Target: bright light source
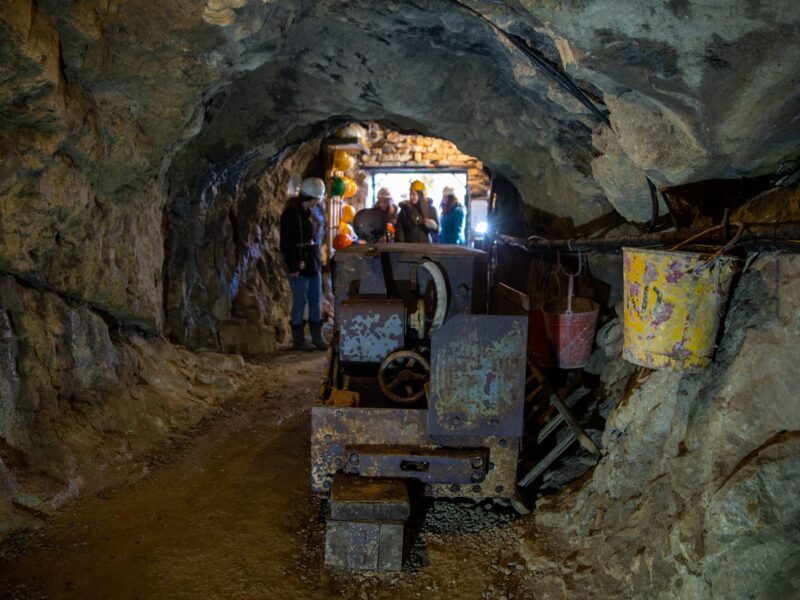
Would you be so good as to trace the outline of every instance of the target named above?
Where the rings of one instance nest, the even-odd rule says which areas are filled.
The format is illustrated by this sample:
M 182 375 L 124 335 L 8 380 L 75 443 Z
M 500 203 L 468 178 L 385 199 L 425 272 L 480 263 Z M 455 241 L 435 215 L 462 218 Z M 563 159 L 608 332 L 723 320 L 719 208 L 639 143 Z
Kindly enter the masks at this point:
M 487 221 L 483 221 L 478 223 L 475 227 L 475 231 L 480 234 L 484 234 L 488 231 L 489 225 Z

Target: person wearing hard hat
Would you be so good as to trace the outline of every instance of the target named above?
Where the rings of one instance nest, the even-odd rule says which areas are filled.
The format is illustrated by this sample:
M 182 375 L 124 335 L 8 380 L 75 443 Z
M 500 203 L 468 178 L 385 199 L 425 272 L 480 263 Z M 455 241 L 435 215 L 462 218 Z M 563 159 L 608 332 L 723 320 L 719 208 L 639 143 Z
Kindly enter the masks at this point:
M 328 346 L 322 335 L 322 289 L 320 245 L 315 241 L 318 233 L 318 224 L 313 215 L 314 208 L 325 198 L 325 185 L 321 178 L 312 177 L 304 179 L 300 188 L 300 195 L 290 198 L 281 216 L 280 227 L 280 247 L 286 264 L 292 295 L 292 303 L 290 320 L 294 350 L 309 351 L 316 349 L 325 350 Z M 307 305 L 308 307 L 308 319 L 312 339 L 310 343 L 304 336 L 304 318 Z
M 431 243 L 438 234 L 439 226 L 438 216 L 432 200 L 425 196 L 426 186 L 422 181 L 416 180 L 411 183 L 410 189 L 409 200 L 400 203 L 400 208 L 395 229 L 395 242 Z
M 464 209 L 454 191 L 452 187 L 444 187 L 442 194 L 442 200 L 440 206 L 440 233 L 438 242 L 442 244 L 458 244 L 463 245 L 465 242 L 463 230 L 465 216 Z
M 397 219 L 397 207 L 394 203 L 391 192 L 388 188 L 384 187 L 377 192 L 377 200 L 375 206 L 383 211 L 386 215 L 386 223 L 394 225 Z

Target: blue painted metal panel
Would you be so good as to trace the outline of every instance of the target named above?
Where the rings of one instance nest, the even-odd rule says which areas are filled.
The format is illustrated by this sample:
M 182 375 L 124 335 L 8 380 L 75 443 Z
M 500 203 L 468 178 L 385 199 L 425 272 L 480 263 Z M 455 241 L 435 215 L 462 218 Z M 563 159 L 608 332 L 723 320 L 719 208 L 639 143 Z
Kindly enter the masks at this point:
M 466 315 L 453 315 L 432 337 L 429 415 L 429 434 L 433 436 L 442 435 L 477 435 L 518 437 L 522 435 L 523 420 L 527 332 L 527 316 Z

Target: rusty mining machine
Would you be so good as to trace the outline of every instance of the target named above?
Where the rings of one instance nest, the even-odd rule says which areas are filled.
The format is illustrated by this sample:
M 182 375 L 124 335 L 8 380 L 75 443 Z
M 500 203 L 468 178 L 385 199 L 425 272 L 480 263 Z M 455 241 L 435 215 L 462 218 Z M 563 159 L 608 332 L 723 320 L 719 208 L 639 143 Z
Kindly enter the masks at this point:
M 334 258 L 334 334 L 326 375 L 311 415 L 311 490 L 330 499 L 330 513 L 327 521 L 325 561 L 328 566 L 357 570 L 398 570 L 402 563 L 404 524 L 409 515 L 408 489 L 431 498 L 515 499 L 526 395 L 526 354 L 528 325 L 526 314 L 489 314 L 489 308 L 504 304 L 489 301 L 489 256 L 486 252 L 458 246 L 415 244 L 376 244 L 350 247 Z

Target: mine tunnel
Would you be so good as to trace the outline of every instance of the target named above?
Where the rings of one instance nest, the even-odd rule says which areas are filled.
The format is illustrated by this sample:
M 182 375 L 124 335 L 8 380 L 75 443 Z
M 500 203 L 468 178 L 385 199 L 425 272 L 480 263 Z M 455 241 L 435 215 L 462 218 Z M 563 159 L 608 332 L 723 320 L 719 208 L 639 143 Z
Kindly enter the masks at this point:
M 789 0 L 582 2 L 247 0 L 6 0 L 0 14 L 0 598 L 354 598 L 548 599 L 553 598 L 800 598 L 800 373 L 796 368 L 800 322 L 800 6 Z

